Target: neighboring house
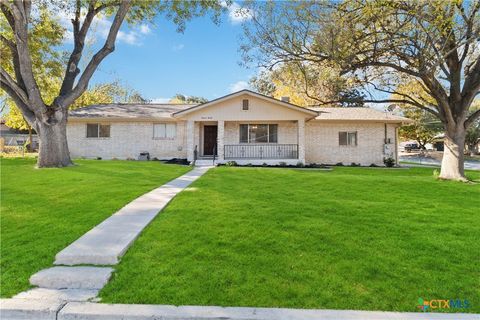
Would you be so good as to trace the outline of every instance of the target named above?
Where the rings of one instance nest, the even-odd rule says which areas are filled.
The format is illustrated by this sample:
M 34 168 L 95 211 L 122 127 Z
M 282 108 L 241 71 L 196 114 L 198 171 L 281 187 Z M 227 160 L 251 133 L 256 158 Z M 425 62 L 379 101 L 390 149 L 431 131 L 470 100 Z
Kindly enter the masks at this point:
M 382 165 L 385 157 L 397 158 L 398 127 L 411 120 L 368 108 L 304 108 L 247 90 L 243 90 L 199 105 L 165 104 L 122 104 L 94 105 L 71 111 L 67 128 L 69 146 L 72 157 L 135 159 L 143 152 L 149 152 L 151 158 L 165 159 L 174 158 L 186 158 L 192 162 L 196 153 L 200 159 L 211 158 L 215 152 L 218 163 L 234 161 L 240 164 L 276 164 L 283 162 L 290 164 L 305 163 L 342 164 Z
M 9 146 L 23 146 L 29 139 L 29 135 L 27 130 L 19 130 L 8 127 L 5 123 L 5 119 L 0 119 L 0 137 L 4 140 L 4 145 Z M 38 148 L 38 137 L 36 134 L 32 134 L 32 139 L 34 148 Z

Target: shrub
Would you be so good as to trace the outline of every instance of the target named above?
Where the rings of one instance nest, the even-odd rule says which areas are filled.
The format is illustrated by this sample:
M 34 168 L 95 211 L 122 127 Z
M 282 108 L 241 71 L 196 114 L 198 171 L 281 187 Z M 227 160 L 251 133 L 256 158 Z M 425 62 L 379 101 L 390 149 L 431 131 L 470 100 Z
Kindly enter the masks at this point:
M 344 166 L 342 162 L 339 162 L 334 165 L 338 166 Z
M 102 157 L 96 157 L 96 160 L 102 160 Z
M 252 167 L 253 166 L 252 163 L 249 163 L 245 165 L 248 167 Z
M 379 167 L 375 164 L 373 163 L 369 165 L 371 166 L 369 167 Z
M 391 158 L 393 157 L 387 157 L 389 158 L 384 158 L 384 160 L 383 161 L 386 167 L 393 167 L 395 164 L 395 159 Z
M 304 163 L 299 161 L 300 162 L 297 162 L 296 166 L 300 168 L 303 168 L 305 166 Z
M 235 162 L 237 161 L 229 161 L 225 163 L 225 166 L 233 167 L 239 165 Z
M 264 162 L 262 165 L 264 167 L 268 167 L 268 164 Z
M 287 163 L 285 162 L 279 162 L 279 166 L 282 167 L 286 167 L 287 165 Z
M 352 162 L 351 165 L 352 167 L 356 167 L 360 166 L 360 163 L 356 164 L 358 163 Z

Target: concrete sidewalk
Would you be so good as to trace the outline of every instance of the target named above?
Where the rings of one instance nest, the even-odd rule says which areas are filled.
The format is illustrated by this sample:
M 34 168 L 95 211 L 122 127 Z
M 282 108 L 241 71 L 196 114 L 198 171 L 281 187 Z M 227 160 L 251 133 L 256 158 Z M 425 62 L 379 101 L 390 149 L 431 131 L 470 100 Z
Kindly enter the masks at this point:
M 225 307 L 207 306 L 186 306 L 150 305 L 103 304 L 84 302 L 78 302 L 60 303 L 52 301 L 45 301 L 33 304 L 29 301 L 18 299 L 1 299 L 1 320 L 21 319 L 81 320 L 106 319 L 139 320 L 155 319 L 170 320 L 218 320 L 222 319 L 239 320 L 385 320 L 467 320 L 480 319 L 480 315 L 460 313 L 452 314 L 441 313 L 404 312 L 359 311 L 351 310 L 327 310 L 305 309 L 270 308 Z

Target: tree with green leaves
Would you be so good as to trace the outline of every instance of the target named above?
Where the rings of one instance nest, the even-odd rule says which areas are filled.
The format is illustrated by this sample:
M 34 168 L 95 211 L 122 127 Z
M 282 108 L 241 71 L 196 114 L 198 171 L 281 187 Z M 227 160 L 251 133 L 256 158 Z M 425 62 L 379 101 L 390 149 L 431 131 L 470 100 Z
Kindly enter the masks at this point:
M 314 64 L 331 63 L 340 69 L 340 74 L 354 79 L 366 94 L 365 103 L 404 103 L 431 113 L 441 121 L 445 131 L 445 148 L 439 177 L 445 179 L 466 180 L 464 173 L 464 147 L 466 131 L 480 116 L 480 110 L 469 114 L 470 106 L 480 91 L 480 0 L 462 1 L 394 1 L 345 0 L 338 2 L 314 1 L 310 2 L 252 3 L 254 15 L 245 33 L 247 41 L 242 47 L 246 63 L 255 62 L 261 66 L 269 68 L 278 64 L 295 62 Z M 396 91 L 398 84 L 415 81 L 436 101 L 434 105 L 426 105 L 408 93 Z M 323 101 L 325 105 L 335 101 Z
M 435 136 L 442 131 L 442 127 L 438 119 L 431 114 L 423 110 L 409 106 L 404 106 L 402 109 L 404 116 L 414 121 L 412 123 L 404 126 L 400 128 L 399 133 L 400 137 L 406 140 L 414 140 L 417 142 L 421 149 L 426 149 L 426 145 L 434 140 Z
M 89 82 L 103 60 L 114 51 L 116 38 L 124 21 L 133 24 L 152 19 L 157 13 L 161 13 L 176 24 L 179 31 L 184 30 L 186 22 L 195 17 L 211 13 L 214 21 L 218 21 L 220 12 L 225 9 L 222 2 L 213 0 L 199 1 L 186 1 L 108 0 L 99 1 L 95 0 L 64 2 L 32 2 L 28 0 L 0 0 L 0 8 L 2 12 L 2 32 L 0 38 L 3 47 L 9 51 L 9 66 L 0 65 L 0 86 L 13 100 L 25 119 L 37 132 L 40 144 L 39 148 L 38 167 L 57 167 L 68 166 L 72 164 L 70 157 L 66 135 L 66 127 L 69 107 L 87 90 Z M 45 57 L 34 56 L 38 52 L 50 52 L 55 55 L 59 42 L 51 41 L 49 37 L 45 37 L 45 31 L 39 27 L 46 24 L 33 13 L 41 10 L 61 10 L 72 13 L 72 21 L 74 46 L 63 68 L 63 74 L 60 88 L 51 101 L 44 96 L 41 89 L 42 81 L 38 77 L 37 67 L 49 67 L 43 63 Z M 85 49 L 85 41 L 91 30 L 93 19 L 101 15 L 113 19 L 105 41 L 98 51 L 87 62 L 83 71 L 79 69 Z M 35 48 L 41 44 L 47 46 L 41 50 Z M 2 59 L 4 53 L 2 48 Z
M 295 63 L 283 63 L 276 66 L 270 70 L 263 70 L 249 80 L 250 86 L 257 92 L 279 99 L 285 96 L 289 97 L 291 103 L 305 107 L 318 105 L 324 101 L 338 101 L 331 106 L 358 107 L 363 107 L 363 97 L 359 91 L 355 89 L 355 85 L 349 78 L 341 77 L 338 70 L 326 64 L 319 65 L 306 63 Z M 349 99 L 341 99 L 345 97 L 349 97 Z
M 183 104 L 181 103 L 188 104 L 200 104 L 208 102 L 208 99 L 204 98 L 205 97 L 192 96 L 188 96 L 178 93 L 168 102 L 172 103 L 176 103 Z

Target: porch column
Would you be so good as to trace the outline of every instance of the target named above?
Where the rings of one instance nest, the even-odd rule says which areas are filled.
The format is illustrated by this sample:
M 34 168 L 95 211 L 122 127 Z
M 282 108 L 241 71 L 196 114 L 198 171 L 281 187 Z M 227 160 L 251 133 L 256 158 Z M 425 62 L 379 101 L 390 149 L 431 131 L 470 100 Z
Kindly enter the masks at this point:
M 217 150 L 218 160 L 219 162 L 223 162 L 224 160 L 224 129 L 225 121 L 223 120 L 218 120 L 217 126 L 218 124 L 217 137 Z
M 298 128 L 298 136 L 297 134 L 298 140 L 298 161 L 304 163 L 305 163 L 305 121 L 306 120 L 302 119 L 297 121 L 299 122 L 297 124 Z
M 187 160 L 189 161 L 193 161 L 194 159 L 194 121 L 190 120 L 188 120 L 186 124 L 186 136 Z

